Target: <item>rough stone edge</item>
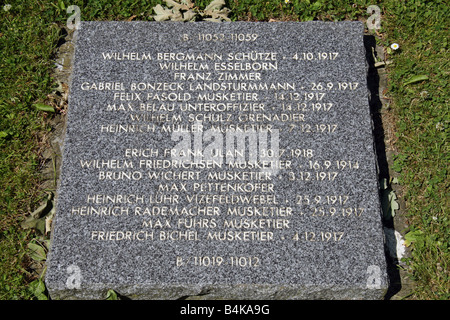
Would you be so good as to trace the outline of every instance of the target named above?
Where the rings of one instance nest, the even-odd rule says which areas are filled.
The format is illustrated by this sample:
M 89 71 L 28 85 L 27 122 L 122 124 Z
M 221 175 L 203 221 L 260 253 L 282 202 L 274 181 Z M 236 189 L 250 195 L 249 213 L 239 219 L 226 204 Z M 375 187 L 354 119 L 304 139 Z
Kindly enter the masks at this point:
M 53 139 L 58 141 L 59 151 L 58 157 L 59 159 L 55 166 L 57 178 L 54 188 L 54 202 L 53 204 L 54 208 L 58 208 L 58 198 L 59 192 L 61 171 L 62 165 L 67 126 L 67 116 L 70 106 L 69 102 L 70 98 L 70 91 L 73 74 L 73 70 L 76 46 L 77 30 L 71 30 L 63 27 L 62 30 L 66 31 L 65 44 L 67 43 L 70 47 L 70 49 L 64 52 L 58 51 L 58 60 L 66 61 L 69 60 L 70 63 L 60 65 L 56 64 L 55 73 L 55 78 L 61 83 L 66 84 L 65 101 L 65 109 L 62 119 L 61 117 L 62 123 L 57 124 L 61 127 L 57 131 L 57 138 L 53 137 Z M 53 237 L 55 224 L 55 220 L 54 218 L 51 224 L 50 239 L 50 243 L 46 261 L 46 270 L 52 264 L 52 252 L 51 248 L 53 241 Z M 51 299 L 58 299 L 58 289 L 54 289 L 51 283 L 47 281 L 46 277 L 43 278 L 48 292 Z M 61 65 L 62 68 L 58 67 Z
M 113 289 L 122 299 L 143 300 L 379 300 L 383 298 L 388 288 L 353 288 L 340 286 L 320 287 L 315 285 L 305 286 L 288 285 L 284 286 L 266 284 L 218 285 L 211 284 L 205 285 L 181 285 L 165 286 L 149 284 L 150 285 L 143 285 L 129 286 Z M 53 292 L 53 298 L 60 300 L 96 300 L 105 298 L 108 290 L 102 284 L 101 288 L 93 286 L 89 288 L 73 289 L 62 288 Z

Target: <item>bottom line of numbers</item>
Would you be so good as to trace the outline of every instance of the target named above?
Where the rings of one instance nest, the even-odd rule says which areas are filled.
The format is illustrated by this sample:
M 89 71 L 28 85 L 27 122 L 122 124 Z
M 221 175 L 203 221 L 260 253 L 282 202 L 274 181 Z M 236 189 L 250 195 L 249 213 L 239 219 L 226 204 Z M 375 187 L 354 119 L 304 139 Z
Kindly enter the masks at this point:
M 199 256 L 183 257 L 177 256 L 176 261 L 177 268 L 182 266 L 191 265 L 209 267 L 219 266 L 224 265 L 235 267 L 243 267 L 241 268 L 250 267 L 260 267 L 260 259 L 255 256 L 231 256 L 227 257 L 217 256 Z

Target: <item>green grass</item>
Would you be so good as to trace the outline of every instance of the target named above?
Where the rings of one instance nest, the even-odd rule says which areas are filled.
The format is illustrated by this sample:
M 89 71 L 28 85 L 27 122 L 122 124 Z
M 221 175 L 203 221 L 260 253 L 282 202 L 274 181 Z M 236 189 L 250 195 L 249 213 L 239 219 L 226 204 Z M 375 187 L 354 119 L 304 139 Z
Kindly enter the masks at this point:
M 344 0 L 291 0 L 288 5 L 282 0 L 227 0 L 231 20 L 266 21 L 270 19 L 306 21 L 315 19 L 333 21 L 365 19 L 370 15 L 366 13 L 368 5 L 377 5 L 383 10 L 378 42 L 388 47 L 392 42 L 400 43 L 400 49 L 389 55 L 389 91 L 387 95 L 392 99 L 389 111 L 396 120 L 396 153 L 393 169 L 400 172 L 400 182 L 405 191 L 406 211 L 412 243 L 412 256 L 407 262 L 416 283 L 416 290 L 410 299 L 450 299 L 449 272 L 448 164 L 449 104 L 448 99 L 449 65 L 448 33 L 449 9 L 448 1 L 414 0 L 409 1 L 393 0 L 382 1 Z M 31 299 L 33 294 L 26 288 L 33 278 L 27 271 L 26 246 L 36 234 L 32 231 L 22 231 L 19 223 L 47 197 L 45 191 L 39 189 L 40 150 L 49 115 L 34 108 L 34 103 L 44 103 L 54 84 L 50 76 L 54 51 L 60 36 L 59 32 L 68 16 L 64 9 L 71 4 L 80 6 L 82 20 L 151 20 L 152 8 L 163 1 L 125 0 L 120 2 L 101 0 L 94 1 L 42 0 L 28 1 L 6 0 L 12 7 L 7 13 L 0 8 L 0 177 L 1 181 L 0 196 L 0 299 Z M 404 85 L 406 81 L 417 75 L 427 75 L 427 80 Z M 210 0 L 196 0 L 197 7 L 204 8 Z
M 13 1 L 10 12 L 0 11 L 0 146 L 0 175 L 1 179 L 0 198 L 0 299 L 26 299 L 31 297 L 26 289 L 27 277 L 24 264 L 25 245 L 30 239 L 29 232 L 23 232 L 19 226 L 20 220 L 35 207 L 39 200 L 40 191 L 37 187 L 39 178 L 38 174 L 39 160 L 38 150 L 40 133 L 44 130 L 42 116 L 31 106 L 34 102 L 45 99 L 46 94 L 50 91 L 51 80 L 49 75 L 50 57 L 59 31 L 56 25 L 42 19 L 39 6 Z

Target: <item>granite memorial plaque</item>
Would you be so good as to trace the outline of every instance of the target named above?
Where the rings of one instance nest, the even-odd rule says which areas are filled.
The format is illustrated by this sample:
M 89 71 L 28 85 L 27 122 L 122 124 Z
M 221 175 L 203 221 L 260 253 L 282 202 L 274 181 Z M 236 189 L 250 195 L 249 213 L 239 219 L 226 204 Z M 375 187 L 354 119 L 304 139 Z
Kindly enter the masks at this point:
M 373 135 L 366 80 L 367 69 L 363 41 L 363 24 L 359 22 L 186 23 L 170 22 L 82 22 L 77 33 L 62 169 L 46 282 L 51 297 L 58 299 L 102 299 L 110 288 L 124 296 L 137 299 L 380 299 L 388 287 Z

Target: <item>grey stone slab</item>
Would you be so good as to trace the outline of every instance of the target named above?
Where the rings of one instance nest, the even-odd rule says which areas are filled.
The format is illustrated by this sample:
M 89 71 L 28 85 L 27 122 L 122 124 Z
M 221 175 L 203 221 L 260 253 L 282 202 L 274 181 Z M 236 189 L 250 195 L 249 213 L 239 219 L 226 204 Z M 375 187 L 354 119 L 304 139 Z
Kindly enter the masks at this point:
M 380 299 L 388 287 L 374 145 L 366 79 L 367 68 L 363 43 L 363 24 L 358 22 L 189 23 L 163 22 L 82 22 L 77 33 L 62 169 L 46 284 L 53 299 L 101 299 L 110 288 L 125 296 L 138 299 L 171 299 L 186 298 L 219 299 Z M 234 167 L 241 154 L 246 160 Z M 180 154 L 172 150 L 201 152 Z

